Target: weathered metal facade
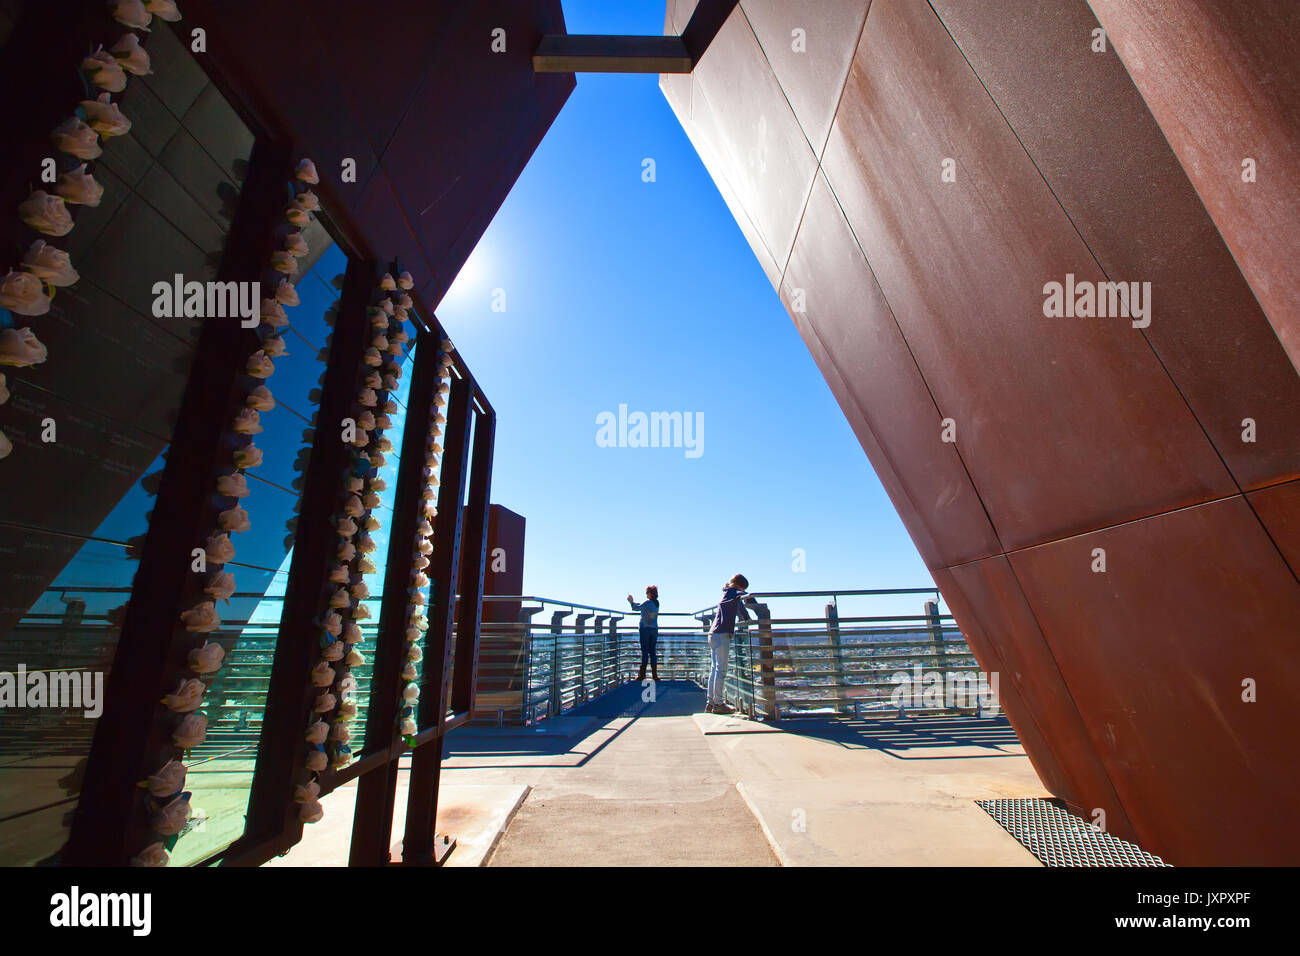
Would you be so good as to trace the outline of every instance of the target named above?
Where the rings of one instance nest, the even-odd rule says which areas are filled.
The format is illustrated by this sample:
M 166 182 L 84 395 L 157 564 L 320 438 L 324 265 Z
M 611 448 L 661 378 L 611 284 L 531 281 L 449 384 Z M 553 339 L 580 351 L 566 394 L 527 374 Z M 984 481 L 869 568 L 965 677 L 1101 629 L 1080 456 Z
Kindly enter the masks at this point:
M 1295 184 L 1300 10 L 1286 2 L 1086 3 L 1082 0 L 741 0 L 690 75 L 663 74 L 660 84 L 805 340 L 983 667 L 1001 672 L 1004 704 L 1044 783 L 1078 812 L 1176 864 L 1296 863 L 1300 858 L 1298 751 L 1288 717 L 1300 702 L 1300 392 L 1294 339 L 1300 230 Z M 1150 282 L 1150 319 L 1046 316 L 1046 284 Z M 681 33 L 696 3 L 669 0 L 665 33 Z M 1258 159 L 1258 182 L 1242 181 L 1246 157 Z

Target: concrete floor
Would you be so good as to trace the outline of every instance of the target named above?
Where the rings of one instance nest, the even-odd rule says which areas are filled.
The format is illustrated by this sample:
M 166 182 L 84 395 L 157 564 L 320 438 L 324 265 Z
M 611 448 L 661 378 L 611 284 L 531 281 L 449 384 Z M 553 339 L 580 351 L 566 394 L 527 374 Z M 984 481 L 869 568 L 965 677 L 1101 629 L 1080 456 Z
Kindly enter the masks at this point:
M 444 863 L 446 867 L 480 867 L 496 844 L 511 818 L 527 796 L 527 787 L 515 785 L 444 785 L 440 789 L 435 831 L 454 835 L 456 844 Z M 304 828 L 303 839 L 286 854 L 262 865 L 273 867 L 326 867 L 347 865 L 358 783 L 354 781 L 323 797 L 324 819 Z M 394 803 L 393 843 L 397 850 L 393 859 L 401 861 L 400 844 L 407 803 L 409 766 L 400 769 Z
M 816 866 L 1040 866 L 1039 861 L 973 802 L 978 799 L 1048 797 L 1006 721 L 955 717 L 924 717 L 902 719 L 788 721 L 779 735 L 732 733 L 711 736 L 714 750 L 772 840 L 784 865 Z
M 774 726 L 701 714 L 705 698 L 696 684 L 661 681 L 655 702 L 644 702 L 640 685 L 626 686 L 550 723 L 547 734 L 519 728 L 465 728 L 449 736 L 442 779 L 445 785 L 516 784 L 531 788 L 487 862 L 493 866 L 568 865 L 914 865 L 1039 866 L 1038 861 L 973 802 L 978 799 L 1047 795 L 1005 720 L 945 718 L 798 720 Z
M 445 743 L 437 829 L 459 840 L 447 866 L 599 865 L 604 866 L 926 866 L 931 865 L 1036 866 L 1040 863 L 977 805 L 975 799 L 1047 796 L 1006 721 L 955 717 L 801 719 L 770 725 L 703 714 L 704 694 L 694 682 L 659 682 L 654 700 L 644 700 L 641 685 L 628 685 L 536 728 L 473 726 L 452 731 Z M 272 865 L 344 865 L 350 833 L 354 784 L 325 798 L 326 818 L 307 829 L 302 843 Z M 406 794 L 404 770 L 399 776 L 394 842 L 399 841 Z
M 640 685 L 626 686 L 578 710 L 577 718 L 596 718 L 590 730 L 580 726 L 571 738 L 538 739 L 530 752 L 520 752 L 528 740 L 451 735 L 442 779 L 451 785 L 464 780 L 507 779 L 532 788 L 488 862 L 492 866 L 578 865 L 625 866 L 775 866 L 779 863 L 759 824 L 690 716 L 702 707 L 703 697 L 695 684 L 663 682 L 653 702 L 642 701 Z

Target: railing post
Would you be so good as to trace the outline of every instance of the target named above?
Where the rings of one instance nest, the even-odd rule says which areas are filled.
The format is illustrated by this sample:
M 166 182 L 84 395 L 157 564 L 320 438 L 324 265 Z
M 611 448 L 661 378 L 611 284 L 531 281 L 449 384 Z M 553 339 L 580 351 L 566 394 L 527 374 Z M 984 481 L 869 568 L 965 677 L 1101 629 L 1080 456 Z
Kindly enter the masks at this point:
M 615 684 L 623 683 L 622 676 L 620 647 L 620 637 L 618 627 L 619 619 L 615 617 L 610 619 L 609 628 L 609 648 L 612 659 Z
M 609 615 L 598 615 L 593 618 L 592 627 L 593 634 L 598 638 L 598 645 L 595 651 L 598 664 L 595 677 L 598 694 L 602 694 L 608 689 L 609 683 L 607 672 L 607 663 L 604 652 L 605 645 L 604 630 L 604 623 Z
M 946 699 L 947 691 L 946 660 L 946 652 L 937 599 L 924 602 L 924 611 L 933 649 L 933 666 L 940 668 L 941 678 L 941 685 L 945 688 L 944 693 Z
M 774 722 L 780 720 L 779 706 L 776 693 L 773 644 L 770 609 L 767 604 L 756 604 L 752 606 L 756 616 L 759 641 L 759 652 L 760 674 L 763 691 L 764 707 Z
M 551 711 L 556 715 L 562 714 L 563 706 L 562 694 L 563 688 L 561 673 L 562 661 L 561 642 L 563 618 L 572 612 L 557 611 L 552 612 L 551 627 L 551 632 L 553 636 L 552 659 L 551 690 Z
M 532 698 L 533 684 L 533 652 L 531 618 L 540 608 L 534 608 L 521 608 L 518 614 L 518 620 L 521 631 L 521 645 L 524 669 L 521 696 L 521 720 L 526 726 L 535 720 L 534 702 Z
M 586 621 L 592 617 L 591 613 L 575 615 L 575 631 L 579 639 L 579 674 L 578 685 L 575 691 L 575 705 L 588 699 L 589 693 L 587 688 L 586 661 L 587 652 L 586 645 Z
M 847 700 L 843 654 L 836 603 L 828 603 L 825 607 L 828 640 L 832 656 L 832 666 L 834 685 L 831 696 L 834 714 L 839 714 L 843 702 Z

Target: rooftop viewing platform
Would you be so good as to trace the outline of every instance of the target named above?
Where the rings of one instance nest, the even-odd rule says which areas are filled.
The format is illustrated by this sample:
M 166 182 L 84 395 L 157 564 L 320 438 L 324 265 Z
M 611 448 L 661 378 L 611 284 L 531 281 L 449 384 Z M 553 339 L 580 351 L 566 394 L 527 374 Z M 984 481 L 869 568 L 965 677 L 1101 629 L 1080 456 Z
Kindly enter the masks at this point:
M 726 696 L 736 715 L 705 713 L 710 612 L 660 614 L 658 680 L 639 680 L 635 616 L 628 611 L 527 596 L 488 598 L 480 655 L 477 721 L 450 731 L 444 744 L 437 831 L 455 843 L 445 865 L 1039 865 L 1040 861 L 975 801 L 1033 801 L 1048 797 L 979 667 L 949 616 L 940 613 L 934 589 L 757 594 L 733 637 Z M 325 797 L 326 819 L 286 855 L 268 865 L 335 865 L 346 861 L 354 785 Z M 837 614 L 842 602 L 910 599 L 931 596 L 920 615 Z M 395 817 L 404 815 L 409 757 L 400 764 Z

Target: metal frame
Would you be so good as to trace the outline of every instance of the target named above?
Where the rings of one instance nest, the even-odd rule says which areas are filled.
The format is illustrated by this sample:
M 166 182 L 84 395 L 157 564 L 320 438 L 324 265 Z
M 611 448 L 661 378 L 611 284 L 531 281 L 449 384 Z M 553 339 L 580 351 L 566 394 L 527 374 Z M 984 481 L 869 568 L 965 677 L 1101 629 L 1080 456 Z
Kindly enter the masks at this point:
M 417 467 L 403 467 L 399 472 L 383 594 L 395 596 L 382 604 L 375 654 L 363 756 L 382 753 L 382 761 L 360 776 L 354 815 L 349 861 L 354 866 L 386 865 L 389 861 L 393 813 L 400 757 L 406 748 L 398 729 L 399 699 L 407 623 L 407 603 L 396 599 L 407 592 L 413 569 L 413 543 L 421 516 L 422 475 Z M 429 332 L 419 336 L 407 408 L 408 419 L 402 442 L 401 461 L 423 463 L 431 421 L 430 411 L 437 384 L 437 339 Z
M 541 39 L 533 57 L 534 71 L 540 73 L 602 72 L 607 73 L 691 73 L 715 36 L 737 5 L 738 0 L 700 0 L 681 36 L 548 34 Z

